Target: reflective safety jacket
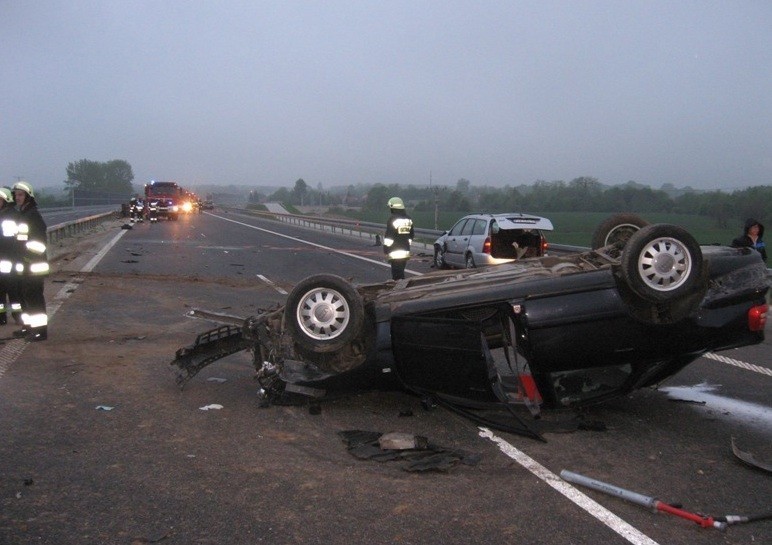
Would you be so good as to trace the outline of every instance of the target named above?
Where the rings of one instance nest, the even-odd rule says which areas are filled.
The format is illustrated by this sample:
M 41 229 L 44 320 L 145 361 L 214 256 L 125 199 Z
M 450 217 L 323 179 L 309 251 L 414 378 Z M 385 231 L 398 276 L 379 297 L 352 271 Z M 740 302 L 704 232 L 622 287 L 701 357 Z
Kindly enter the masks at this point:
M 17 221 L 18 217 L 18 213 L 13 205 L 9 204 L 0 209 L 0 275 L 8 275 L 14 272 L 14 265 L 20 261 L 21 257 L 21 248 L 19 242 L 17 241 L 18 227 Z
M 17 228 L 16 238 L 20 255 L 14 266 L 16 273 L 27 275 L 42 276 L 49 274 L 49 266 L 47 258 L 47 227 L 45 221 L 34 204 L 18 211 Z
M 384 238 L 383 249 L 389 261 L 397 259 L 408 259 L 410 256 L 410 248 L 414 234 L 413 220 L 409 218 L 404 210 L 394 209 L 386 226 L 386 230 Z

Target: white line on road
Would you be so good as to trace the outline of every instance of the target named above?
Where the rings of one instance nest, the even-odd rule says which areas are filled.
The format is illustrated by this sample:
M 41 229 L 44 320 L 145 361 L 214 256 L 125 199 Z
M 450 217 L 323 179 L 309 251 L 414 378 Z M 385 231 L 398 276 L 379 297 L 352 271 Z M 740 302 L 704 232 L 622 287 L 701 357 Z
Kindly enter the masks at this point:
M 708 352 L 703 357 L 734 366 L 765 375 L 772 376 L 772 369 L 749 363 L 723 356 Z
M 503 439 L 494 435 L 489 429 L 480 427 L 480 437 L 486 438 L 497 444 L 502 452 L 517 462 L 526 469 L 597 519 L 629 542 L 635 545 L 657 545 L 657 542 L 653 540 L 625 521 L 590 498 Z
M 291 240 L 311 246 L 327 250 L 336 253 L 384 267 L 389 267 L 390 265 L 386 263 L 350 253 L 326 246 L 270 230 L 213 214 L 208 215 L 246 227 Z M 405 272 L 415 275 L 422 275 L 423 273 L 406 268 Z
M 279 293 L 283 295 L 287 295 L 288 293 L 273 282 L 263 275 L 259 274 L 258 273 L 257 277 L 274 289 Z
M 12 339 L 5 344 L 0 351 L 0 379 L 4 375 L 6 371 L 10 366 L 22 353 L 28 344 L 27 340 L 21 339 Z M 66 283 L 46 306 L 47 315 L 49 322 L 65 300 L 78 288 L 79 284 L 83 281 L 83 277 L 76 277 Z M 127 231 L 123 229 L 83 267 L 80 272 L 83 273 L 90 272 Z

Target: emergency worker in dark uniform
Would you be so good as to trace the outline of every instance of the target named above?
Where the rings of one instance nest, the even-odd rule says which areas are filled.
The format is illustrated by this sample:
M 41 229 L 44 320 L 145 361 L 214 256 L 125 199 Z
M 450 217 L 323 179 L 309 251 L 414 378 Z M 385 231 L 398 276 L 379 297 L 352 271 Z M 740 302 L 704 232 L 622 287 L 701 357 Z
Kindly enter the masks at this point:
M 132 223 L 139 222 L 143 222 L 144 207 L 144 203 L 139 197 L 135 196 L 130 199 L 129 205 L 130 221 Z
M 384 238 L 383 249 L 391 266 L 392 280 L 404 279 L 404 273 L 407 262 L 410 257 L 410 248 L 414 234 L 413 221 L 406 213 L 404 204 L 401 198 L 395 197 L 389 199 L 388 204 L 391 214 L 386 226 L 386 230 Z
M 12 315 L 17 324 L 21 324 L 21 310 L 19 286 L 19 278 L 13 266 L 19 261 L 18 243 L 16 239 L 18 230 L 17 223 L 17 213 L 13 194 L 10 189 L 3 187 L 0 190 L 0 325 L 8 324 L 8 314 Z
M 21 270 L 21 288 L 22 328 L 14 333 L 14 337 L 22 337 L 32 342 L 47 340 L 47 327 L 48 323 L 44 293 L 44 277 L 50 272 L 46 254 L 47 232 L 46 223 L 38 210 L 32 185 L 25 181 L 18 181 L 12 187 L 18 211 L 18 230 L 17 239 L 22 256 L 16 266 Z

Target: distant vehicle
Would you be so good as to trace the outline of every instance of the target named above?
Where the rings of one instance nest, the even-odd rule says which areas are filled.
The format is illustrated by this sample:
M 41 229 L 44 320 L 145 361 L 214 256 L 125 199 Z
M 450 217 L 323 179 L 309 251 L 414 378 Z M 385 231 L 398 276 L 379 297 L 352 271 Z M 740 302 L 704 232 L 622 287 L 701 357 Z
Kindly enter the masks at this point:
M 508 263 L 522 258 L 539 257 L 545 254 L 547 247 L 547 242 L 543 232 L 554 230 L 551 221 L 545 218 L 521 213 L 502 213 L 500 214 L 474 214 L 465 216 L 434 242 L 434 265 L 438 270 L 450 267 L 471 268 Z
M 212 200 L 210 199 L 205 199 L 202 203 L 202 208 L 205 210 L 213 210 L 214 208 L 214 204 Z
M 153 181 L 145 185 L 145 202 L 155 201 L 157 204 L 156 217 L 172 220 L 177 220 L 179 215 L 182 211 L 184 190 L 175 182 L 163 181 Z
M 235 317 L 225 325 L 199 335 L 194 345 L 179 349 L 172 363 L 180 367 L 179 383 L 183 383 L 211 363 L 241 350 L 251 351 L 262 398 L 267 403 L 304 402 L 336 392 L 395 386 L 467 412 L 494 404 L 502 410 L 527 399 L 534 415 L 540 403 L 553 407 L 577 407 L 602 402 L 664 381 L 707 352 L 762 343 L 768 308 L 764 297 L 769 289 L 766 266 L 754 249 L 699 245 L 689 233 L 675 225 L 631 222 L 628 215 L 619 222 L 605 223 L 608 233 L 597 233 L 597 240 L 615 240 L 606 246 L 576 254 L 527 258 L 481 270 L 436 272 L 415 278 L 358 286 L 331 274 L 306 277 L 291 290 L 284 305 L 247 318 Z M 509 431 L 531 434 L 530 428 L 513 425 Z

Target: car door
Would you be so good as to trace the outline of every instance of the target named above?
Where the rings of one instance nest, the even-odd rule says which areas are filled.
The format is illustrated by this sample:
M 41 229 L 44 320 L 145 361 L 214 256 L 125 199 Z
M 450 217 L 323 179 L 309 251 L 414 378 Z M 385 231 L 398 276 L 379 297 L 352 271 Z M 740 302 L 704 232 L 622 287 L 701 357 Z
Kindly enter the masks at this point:
M 464 255 L 468 242 L 468 236 L 461 235 L 468 223 L 470 227 L 474 224 L 474 220 L 466 217 L 458 221 L 451 229 L 448 233 L 446 239 L 445 262 L 449 265 L 460 267 L 464 266 Z
M 476 219 L 473 226 L 471 228 L 468 244 L 469 250 L 472 254 L 474 262 L 477 266 L 483 266 L 487 264 L 486 261 L 489 256 L 483 254 L 484 243 L 488 235 L 488 221 L 484 219 Z M 467 265 L 465 261 L 463 265 Z

